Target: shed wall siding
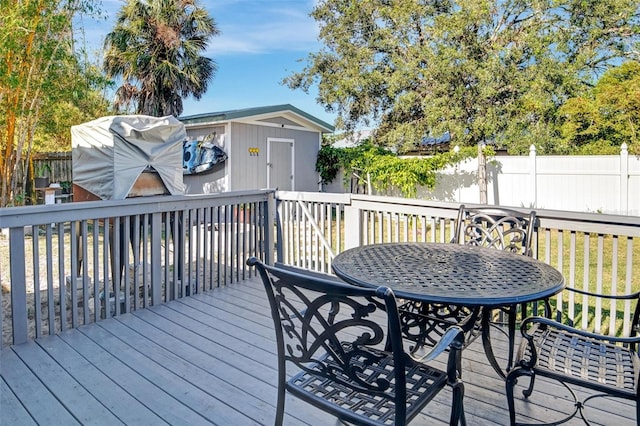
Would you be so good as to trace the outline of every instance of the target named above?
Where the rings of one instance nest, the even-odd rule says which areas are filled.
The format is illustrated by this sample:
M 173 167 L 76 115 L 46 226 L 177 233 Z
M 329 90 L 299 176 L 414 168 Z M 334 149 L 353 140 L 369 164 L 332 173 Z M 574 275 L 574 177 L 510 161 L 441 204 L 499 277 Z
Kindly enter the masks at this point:
M 271 118 L 259 121 L 261 121 L 266 123 L 270 123 L 282 125 L 296 126 L 300 126 L 299 124 L 293 121 L 287 119 L 283 117 L 273 117 Z
M 215 132 L 216 134 L 214 142 L 226 152 L 229 157 L 223 165 L 216 165 L 211 172 L 194 175 L 187 175 L 183 176 L 183 181 L 185 185 L 185 193 L 190 194 L 221 193 L 229 190 L 226 177 L 228 173 L 229 162 L 231 158 L 227 148 L 227 139 L 225 133 L 225 125 L 217 126 L 189 129 L 187 129 L 187 134 L 190 139 L 201 139 Z
M 295 176 L 295 191 L 318 191 L 318 176 L 315 170 L 315 163 L 317 158 L 319 133 L 313 132 L 274 127 L 260 126 L 250 124 L 232 123 L 231 130 L 231 137 L 232 141 L 229 148 L 229 156 L 234 166 L 231 171 L 231 190 L 240 190 L 265 188 L 267 184 L 267 138 L 293 139 L 295 146 L 294 172 Z M 258 148 L 258 155 L 251 155 L 248 148 Z

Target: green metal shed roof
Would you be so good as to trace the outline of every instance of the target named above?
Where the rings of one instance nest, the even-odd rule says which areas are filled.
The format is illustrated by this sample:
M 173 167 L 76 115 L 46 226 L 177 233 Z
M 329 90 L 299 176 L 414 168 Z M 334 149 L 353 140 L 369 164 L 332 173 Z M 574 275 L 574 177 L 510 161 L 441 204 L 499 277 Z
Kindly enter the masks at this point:
M 334 132 L 334 126 L 319 119 L 289 104 L 277 105 L 239 109 L 219 112 L 205 113 L 178 118 L 186 125 L 195 124 L 201 124 L 214 122 L 239 120 L 257 116 L 263 116 L 276 115 L 280 113 L 286 114 L 288 113 L 296 115 L 316 126 L 324 133 Z

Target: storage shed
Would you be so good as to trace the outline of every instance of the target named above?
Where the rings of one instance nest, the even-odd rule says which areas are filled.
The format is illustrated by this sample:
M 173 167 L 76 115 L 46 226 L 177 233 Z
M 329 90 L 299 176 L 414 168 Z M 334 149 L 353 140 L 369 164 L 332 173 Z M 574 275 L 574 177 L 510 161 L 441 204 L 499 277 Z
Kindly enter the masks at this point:
M 319 176 L 315 169 L 317 154 L 321 146 L 322 134 L 334 132 L 333 126 L 289 104 L 284 104 L 194 115 L 179 118 L 184 123 L 189 140 L 211 140 L 227 154 L 228 159 L 204 173 L 185 175 L 184 180 L 187 193 L 192 194 L 267 188 L 276 188 L 280 190 L 315 191 L 319 189 Z

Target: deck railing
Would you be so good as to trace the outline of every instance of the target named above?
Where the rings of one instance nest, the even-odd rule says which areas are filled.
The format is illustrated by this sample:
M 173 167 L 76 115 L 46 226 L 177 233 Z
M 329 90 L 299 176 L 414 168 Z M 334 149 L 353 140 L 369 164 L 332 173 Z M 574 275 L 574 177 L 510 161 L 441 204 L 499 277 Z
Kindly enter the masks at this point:
M 348 194 L 280 192 L 266 190 L 195 196 L 171 196 L 0 209 L 0 228 L 8 229 L 8 235 L 0 237 L 0 273 L 2 285 L 0 321 L 3 331 L 3 346 L 38 337 L 244 279 L 252 273 L 243 263 L 250 255 L 322 273 L 330 273 L 333 256 L 345 249 L 362 244 L 396 241 L 426 241 L 447 243 L 450 239 L 459 204 L 397 198 Z M 640 289 L 640 219 L 636 217 L 558 211 L 536 210 L 539 221 L 534 242 L 534 256 L 562 270 L 568 286 L 615 293 Z M 630 313 L 628 302 L 609 306 L 592 306 L 591 300 L 577 300 L 560 293 L 553 301 L 557 314 L 592 309 L 598 331 L 628 335 Z
M 450 242 L 459 204 L 387 197 L 345 194 L 277 192 L 279 226 L 277 250 L 278 262 L 324 273 L 331 273 L 331 261 L 336 254 L 347 248 L 370 243 L 415 241 Z M 640 290 L 640 217 L 624 216 L 536 209 L 538 221 L 533 244 L 535 257 L 557 268 L 562 272 L 569 287 L 613 294 Z M 604 333 L 628 335 L 632 311 L 628 301 L 607 306 L 595 305 L 587 298 L 574 299 L 565 292 L 553 299 L 556 316 L 591 310 L 593 315 L 581 315 L 582 323 L 576 325 Z M 588 317 L 593 320 L 587 325 Z
M 3 331 L 3 345 L 17 343 L 99 320 L 238 281 L 253 274 L 244 261 L 250 256 L 273 258 L 273 227 L 265 225 L 274 221 L 274 191 L 251 191 L 216 195 L 141 197 L 117 201 L 113 200 L 0 209 L 0 227 L 8 230 L 8 235 L 0 237 L 0 274 L 2 281 L 0 327 Z

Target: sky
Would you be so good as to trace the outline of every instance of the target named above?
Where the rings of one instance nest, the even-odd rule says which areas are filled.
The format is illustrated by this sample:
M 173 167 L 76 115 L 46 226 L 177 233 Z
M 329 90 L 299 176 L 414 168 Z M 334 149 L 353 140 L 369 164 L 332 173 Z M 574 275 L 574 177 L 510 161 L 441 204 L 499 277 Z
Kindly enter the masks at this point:
M 184 101 L 184 110 L 182 116 L 271 105 L 290 104 L 330 124 L 334 124 L 335 115 L 327 113 L 315 100 L 316 92 L 305 93 L 301 90 L 292 90 L 281 84 L 281 80 L 293 72 L 301 70 L 305 63 L 300 61 L 305 59 L 310 52 L 317 51 L 321 46 L 317 39 L 318 26 L 310 16 L 315 0 L 199 0 L 199 4 L 205 7 L 216 22 L 221 35 L 212 38 L 204 56 L 211 58 L 217 63 L 218 70 L 205 95 L 198 101 L 191 98 Z M 117 12 L 125 2 L 118 0 L 102 0 L 102 9 L 107 18 L 100 20 L 83 17 L 81 23 L 89 52 L 99 55 L 106 34 L 111 31 Z

